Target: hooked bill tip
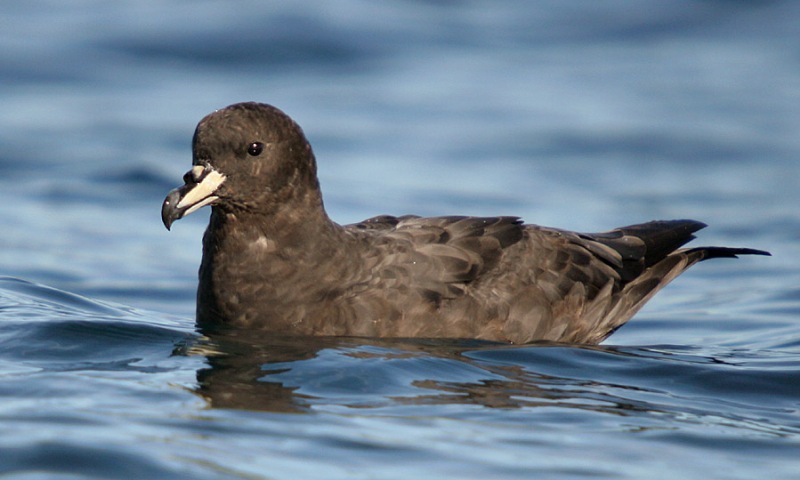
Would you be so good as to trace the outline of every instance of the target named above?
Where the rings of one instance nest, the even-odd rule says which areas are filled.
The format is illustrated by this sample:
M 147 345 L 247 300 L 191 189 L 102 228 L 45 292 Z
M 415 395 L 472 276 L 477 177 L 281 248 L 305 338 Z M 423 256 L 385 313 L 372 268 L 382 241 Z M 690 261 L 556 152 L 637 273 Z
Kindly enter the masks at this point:
M 181 209 L 177 208 L 177 203 L 179 202 L 181 195 L 180 189 L 177 189 L 170 191 L 162 204 L 161 215 L 162 222 L 168 231 L 170 231 L 172 223 L 181 217 L 182 213 Z

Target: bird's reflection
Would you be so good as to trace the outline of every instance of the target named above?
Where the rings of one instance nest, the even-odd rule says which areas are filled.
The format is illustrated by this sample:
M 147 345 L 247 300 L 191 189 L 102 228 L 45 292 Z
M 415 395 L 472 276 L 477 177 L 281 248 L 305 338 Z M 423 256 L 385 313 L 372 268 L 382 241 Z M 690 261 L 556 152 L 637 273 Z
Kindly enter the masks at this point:
M 635 357 L 634 362 L 654 355 L 653 351 L 607 347 L 582 347 L 548 344 L 517 346 L 474 341 L 410 340 L 389 340 L 329 337 L 282 337 L 252 331 L 234 330 L 209 334 L 206 339 L 194 345 L 193 350 L 206 356 L 209 366 L 198 371 L 196 392 L 208 401 L 212 407 L 299 413 L 309 413 L 316 406 L 367 408 L 440 405 L 445 404 L 475 405 L 492 408 L 563 407 L 625 415 L 635 411 L 652 410 L 654 406 L 636 400 L 638 387 L 614 383 L 607 378 L 592 379 L 592 366 L 584 363 L 604 358 Z M 574 358 L 576 362 L 570 369 L 579 371 L 585 366 L 584 373 L 557 375 L 555 364 Z
M 504 345 L 478 341 L 424 340 L 390 340 L 335 337 L 277 336 L 256 331 L 230 330 L 210 333 L 192 347 L 192 353 L 205 355 L 209 366 L 198 371 L 196 392 L 208 401 L 212 407 L 303 413 L 310 411 L 313 405 L 326 400 L 317 396 L 302 393 L 302 384 L 288 384 L 280 377 L 305 361 L 317 358 L 321 353 L 333 351 L 356 362 L 368 360 L 411 360 L 424 358 L 462 362 L 470 362 L 461 353 L 478 348 L 503 348 Z M 434 380 L 426 378 L 408 378 L 407 391 L 420 393 L 420 403 L 429 403 L 430 398 L 426 396 L 431 388 L 439 389 Z M 340 375 L 336 366 L 320 365 L 320 375 Z M 396 398 L 390 396 L 387 400 L 402 403 L 413 402 L 414 395 L 403 395 Z M 453 399 L 452 390 L 456 384 L 451 382 L 440 390 L 445 398 Z M 469 389 L 480 388 L 480 384 L 470 382 Z M 484 387 L 494 390 L 492 384 L 486 383 Z M 342 381 L 352 385 L 352 379 Z
M 287 369 L 270 370 L 270 365 L 291 363 L 313 358 L 323 349 L 336 347 L 337 342 L 333 339 L 314 337 L 277 337 L 250 331 L 229 331 L 224 333 L 216 332 L 207 336 L 195 349 L 201 348 L 208 361 L 208 367 L 197 371 L 198 386 L 196 392 L 207 400 L 213 407 L 303 413 L 309 410 L 308 397 L 296 392 L 300 386 L 288 386 L 279 381 L 271 381 L 268 376 Z

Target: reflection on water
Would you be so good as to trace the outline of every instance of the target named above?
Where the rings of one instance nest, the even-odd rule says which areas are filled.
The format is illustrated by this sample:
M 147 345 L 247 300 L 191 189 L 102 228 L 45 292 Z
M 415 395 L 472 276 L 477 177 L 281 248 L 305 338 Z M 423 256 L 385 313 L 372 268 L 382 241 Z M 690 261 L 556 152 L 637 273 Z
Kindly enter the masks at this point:
M 768 383 L 784 382 L 780 391 L 773 391 L 773 404 L 759 406 L 758 375 L 748 370 L 752 365 L 728 351 L 704 355 L 674 347 L 579 347 L 546 343 L 518 346 L 471 341 L 444 341 L 301 337 L 278 337 L 256 331 L 231 331 L 204 338 L 191 347 L 191 353 L 205 355 L 209 366 L 198 371 L 196 393 L 206 399 L 212 407 L 299 413 L 359 409 L 361 414 L 395 412 L 424 412 L 433 406 L 470 406 L 497 409 L 550 409 L 591 412 L 632 418 L 634 424 L 643 419 L 665 421 L 735 425 L 740 428 L 785 436 L 787 427 L 797 432 L 800 425 L 775 424 L 758 416 L 757 410 L 769 410 L 772 417 L 792 417 L 795 396 L 800 396 L 800 373 L 784 372 L 782 379 L 770 378 Z M 720 409 L 711 395 L 725 395 L 727 408 Z M 800 361 L 791 359 L 791 364 L 800 370 Z
M 413 376 L 424 372 L 424 365 L 432 363 L 433 369 L 441 369 L 444 361 L 449 366 L 466 360 L 460 353 L 482 342 L 464 341 L 389 340 L 323 337 L 282 337 L 255 331 L 229 331 L 214 334 L 201 340 L 190 349 L 190 353 L 206 355 L 209 367 L 198 372 L 198 394 L 209 400 L 213 407 L 249 409 L 282 412 L 310 412 L 313 406 L 320 401 L 326 403 L 330 400 L 341 405 L 366 408 L 385 405 L 387 401 L 412 398 L 408 394 L 427 387 L 417 384 Z M 342 396 L 342 391 L 354 396 L 353 402 Z M 404 394 L 393 399 L 392 392 Z M 404 371 L 407 375 L 395 375 Z

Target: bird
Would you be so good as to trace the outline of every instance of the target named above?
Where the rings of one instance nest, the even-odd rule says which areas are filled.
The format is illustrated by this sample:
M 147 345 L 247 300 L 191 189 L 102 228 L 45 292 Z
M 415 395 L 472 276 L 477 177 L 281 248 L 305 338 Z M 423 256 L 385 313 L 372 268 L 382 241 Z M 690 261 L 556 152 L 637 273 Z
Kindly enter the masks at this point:
M 598 233 L 582 233 L 524 223 L 519 217 L 380 215 L 355 224 L 339 225 L 330 219 L 324 207 L 313 150 L 300 126 L 279 108 L 262 103 L 244 101 L 215 111 L 198 122 L 192 141 L 192 167 L 183 177 L 184 184 L 170 191 L 162 204 L 162 220 L 168 231 L 174 222 L 207 205 L 212 207 L 208 226 L 204 234 L 196 302 L 196 325 L 205 332 L 226 329 L 255 329 L 276 335 L 395 338 L 466 339 L 519 344 L 545 341 L 588 345 L 600 343 L 629 320 L 653 295 L 691 266 L 706 259 L 770 254 L 753 248 L 684 247 L 705 224 L 694 220 L 651 221 Z

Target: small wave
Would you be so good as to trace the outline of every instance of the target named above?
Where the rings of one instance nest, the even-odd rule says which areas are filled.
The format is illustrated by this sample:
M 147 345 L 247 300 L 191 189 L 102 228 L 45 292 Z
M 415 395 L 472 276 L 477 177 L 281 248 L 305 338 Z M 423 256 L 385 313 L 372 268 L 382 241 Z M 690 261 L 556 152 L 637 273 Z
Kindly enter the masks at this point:
M 51 368 L 63 368 L 64 364 L 77 365 L 88 363 L 121 362 L 127 364 L 149 357 L 161 358 L 194 336 L 191 322 L 163 315 L 90 299 L 73 293 L 11 277 L 0 277 L 0 349 L 4 360 L 31 362 Z

